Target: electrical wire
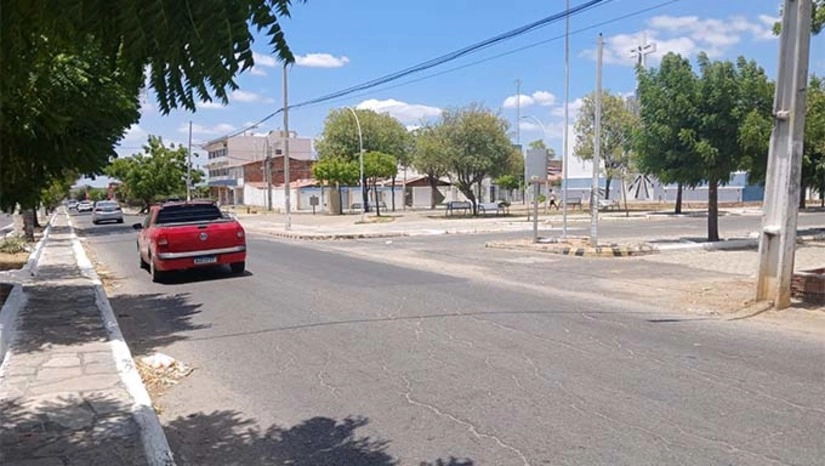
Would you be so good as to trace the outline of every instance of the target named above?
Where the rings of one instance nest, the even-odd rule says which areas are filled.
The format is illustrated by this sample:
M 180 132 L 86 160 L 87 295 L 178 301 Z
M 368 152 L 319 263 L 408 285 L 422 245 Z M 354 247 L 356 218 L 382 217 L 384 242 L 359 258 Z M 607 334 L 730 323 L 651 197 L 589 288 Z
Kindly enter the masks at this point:
M 584 13 L 602 4 L 611 2 L 614 0 L 590 0 L 585 3 L 565 11 L 551 15 L 523 26 L 471 45 L 393 73 L 329 94 L 293 105 L 289 106 L 289 109 L 296 109 L 326 102 L 336 99 L 361 91 L 382 85 L 405 77 L 458 59 L 465 56 L 485 49 L 497 44 L 525 34 L 560 21 L 566 18 Z M 211 141 L 216 141 L 235 136 L 258 126 L 281 113 L 284 109 L 278 109 L 249 126 Z

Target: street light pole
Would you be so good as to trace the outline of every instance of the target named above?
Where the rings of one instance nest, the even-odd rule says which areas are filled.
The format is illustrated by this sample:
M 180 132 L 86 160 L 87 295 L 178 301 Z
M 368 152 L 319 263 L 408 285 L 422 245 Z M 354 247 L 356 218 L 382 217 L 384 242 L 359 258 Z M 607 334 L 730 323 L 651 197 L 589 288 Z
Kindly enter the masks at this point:
M 190 119 L 189 124 L 188 151 L 187 152 L 188 159 L 187 164 L 186 184 L 187 194 L 187 201 L 191 201 L 192 181 L 191 171 L 192 165 L 192 122 Z
M 360 174 L 362 197 L 361 222 L 363 222 L 365 217 L 367 201 L 367 198 L 365 182 L 364 161 L 363 139 L 361 125 L 356 111 L 351 107 L 346 107 L 353 115 L 355 119 L 357 127 L 359 139 L 359 154 Z
M 285 230 L 291 230 L 291 199 L 290 176 L 289 126 L 288 113 L 288 85 L 287 81 L 288 71 L 288 64 L 284 62 L 283 71 L 283 123 L 285 136 L 284 139 L 284 151 L 283 155 L 284 177 L 285 216 Z
M 602 90 L 602 71 L 603 49 L 603 37 L 599 33 L 597 45 L 597 73 L 595 103 L 594 139 L 593 143 L 594 153 L 592 164 L 592 176 L 590 205 L 591 213 L 590 238 L 590 243 L 593 248 L 598 247 L 598 213 L 599 191 L 599 175 L 601 160 L 601 136 Z
M 563 146 L 563 164 L 562 168 L 563 174 L 562 198 L 563 208 L 563 215 L 562 238 L 566 239 L 567 235 L 568 193 L 568 181 L 569 137 L 569 98 L 570 76 L 569 51 L 569 28 L 570 0 L 567 0 L 566 5 L 565 28 L 565 62 L 564 107 L 564 123 Z

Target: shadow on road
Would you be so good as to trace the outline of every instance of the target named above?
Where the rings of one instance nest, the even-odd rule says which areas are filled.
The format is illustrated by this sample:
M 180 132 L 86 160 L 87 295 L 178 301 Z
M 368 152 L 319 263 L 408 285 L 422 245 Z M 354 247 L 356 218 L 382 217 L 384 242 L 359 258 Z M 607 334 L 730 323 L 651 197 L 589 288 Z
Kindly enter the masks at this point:
M 187 270 L 168 272 L 158 283 L 162 285 L 175 285 L 208 281 L 212 281 L 236 279 L 241 279 L 253 276 L 252 272 L 246 271 L 242 274 L 237 274 L 231 273 L 228 266 L 219 266 L 217 267 L 210 267 L 198 268 Z
M 137 237 L 136 231 L 132 228 L 127 219 L 125 224 L 111 223 L 105 223 L 97 225 L 92 224 L 84 225 L 75 225 L 75 230 L 78 236 L 87 237 L 93 237 L 117 235 L 133 234 Z
M 192 323 L 192 318 L 201 312 L 198 308 L 202 305 L 190 303 L 188 293 L 173 295 L 152 294 L 134 295 L 120 295 L 109 298 L 111 305 L 116 315 L 124 337 L 129 343 L 130 348 L 135 356 L 149 355 L 157 349 L 188 338 L 180 334 L 187 332 L 206 328 L 210 326 Z
M 176 462 L 181 465 L 217 465 L 238 464 L 312 466 L 393 466 L 401 464 L 386 451 L 390 441 L 356 434 L 356 430 L 367 425 L 369 421 L 364 417 L 348 417 L 339 421 L 325 417 L 314 417 L 289 428 L 274 425 L 262 430 L 252 419 L 243 419 L 237 411 L 225 410 L 210 413 L 199 413 L 177 418 L 167 423 L 164 429 L 168 440 L 176 456 Z M 452 458 L 421 462 L 419 466 L 473 466 L 473 460 Z

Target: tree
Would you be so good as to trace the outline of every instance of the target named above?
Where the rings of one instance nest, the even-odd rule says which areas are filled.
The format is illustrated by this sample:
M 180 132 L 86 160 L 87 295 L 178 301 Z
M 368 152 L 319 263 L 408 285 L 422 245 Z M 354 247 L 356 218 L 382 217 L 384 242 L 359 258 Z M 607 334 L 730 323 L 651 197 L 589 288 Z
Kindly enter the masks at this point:
M 129 126 L 139 119 L 138 92 L 141 80 L 136 81 L 120 71 L 116 63 L 108 62 L 93 40 L 80 40 L 74 46 L 62 49 L 42 37 L 32 43 L 33 49 L 21 52 L 26 58 L 27 79 L 0 89 L 0 201 L 0 210 L 9 211 L 18 204 L 25 210 L 37 204 L 42 193 L 53 180 L 60 178 L 66 173 L 91 174 L 99 173 L 101 169 L 115 153 L 113 147 Z M 6 73 L 8 64 L 3 62 L 4 72 L 0 74 L 0 82 L 20 70 Z M 7 52 L 5 43 L 1 50 Z
M 360 166 L 354 161 L 336 156 L 327 156 L 321 158 L 312 167 L 314 178 L 322 182 L 335 186 L 340 200 L 341 198 L 341 186 L 351 186 L 356 184 L 360 175 Z M 339 201 L 339 208 L 337 214 L 343 214 L 343 205 Z
M 176 148 L 174 144 L 167 147 L 159 136 L 149 135 L 147 144 L 143 146 L 143 153 L 137 154 L 130 157 L 116 159 L 106 169 L 106 175 L 122 182 L 124 191 L 129 198 L 142 202 L 144 209 L 152 202 L 157 199 L 184 194 L 186 190 L 187 149 L 181 145 Z M 192 170 L 192 176 L 193 184 L 200 182 L 203 176 L 202 172 L 198 170 Z
M 413 153 L 411 159 L 411 164 L 415 170 L 425 175 L 431 188 L 431 197 L 430 208 L 435 209 L 437 202 L 438 184 L 441 178 L 447 175 L 448 171 L 446 160 L 446 142 L 443 138 L 443 132 L 440 126 L 432 125 L 425 125 L 413 132 Z
M 813 0 L 812 5 L 812 34 L 819 34 L 825 27 L 825 0 Z M 773 32 L 778 35 L 781 31 L 781 22 L 776 22 L 773 27 Z
M 625 171 L 630 162 L 634 130 L 638 123 L 638 118 L 621 95 L 603 91 L 602 97 L 600 154 L 604 169 L 605 183 L 605 198 L 609 199 L 611 181 Z M 575 152 L 576 156 L 584 160 L 593 160 L 594 150 L 595 93 L 591 93 L 583 99 L 583 107 L 579 110 L 575 128 L 576 135 Z
M 395 156 L 397 159 L 406 160 L 407 152 L 410 147 L 410 135 L 402 123 L 388 114 L 365 109 L 355 110 L 360 123 L 363 142 L 363 151 L 368 152 L 379 152 Z M 331 156 L 343 157 L 347 160 L 358 160 L 359 152 L 359 133 L 355 118 L 349 109 L 336 109 L 329 112 L 326 118 L 321 136 L 316 142 L 315 146 L 320 159 Z M 369 204 L 365 189 L 363 189 L 363 201 L 369 211 Z M 362 184 L 366 185 L 366 180 L 362 180 Z
M 691 127 L 695 120 L 696 108 L 694 96 L 697 80 L 689 61 L 674 53 L 669 53 L 664 56 L 658 69 L 637 69 L 639 85 L 640 124 L 635 131 L 634 144 L 637 168 L 644 173 L 655 175 L 663 184 L 677 183 L 678 187 L 675 212 L 682 213 L 682 186 L 697 186 L 702 180 L 701 160 L 690 145 L 682 137 L 682 129 Z
M 473 190 L 474 185 L 479 187 L 486 176 L 498 176 L 506 168 L 508 159 L 515 150 L 507 134 L 509 123 L 504 119 L 492 113 L 487 109 L 477 104 L 472 104 L 467 107 L 447 110 L 442 113 L 439 123 L 442 127 L 448 173 L 453 183 L 472 204 L 474 216 L 478 214 L 478 200 Z
M 364 167 L 365 177 L 372 183 L 372 189 L 375 194 L 376 208 L 376 215 L 380 217 L 380 200 L 378 196 L 377 184 L 379 179 L 393 178 L 397 175 L 398 169 L 398 164 L 396 158 L 391 155 L 373 151 L 369 152 L 364 155 Z

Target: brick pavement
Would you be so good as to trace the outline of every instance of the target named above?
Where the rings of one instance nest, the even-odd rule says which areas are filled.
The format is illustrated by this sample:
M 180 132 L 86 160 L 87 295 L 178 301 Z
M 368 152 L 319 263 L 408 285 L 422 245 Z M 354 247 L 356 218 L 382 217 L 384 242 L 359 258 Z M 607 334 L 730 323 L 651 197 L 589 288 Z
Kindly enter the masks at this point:
M 132 415 L 133 401 L 118 372 L 109 339 L 96 300 L 96 290 L 90 280 L 82 275 L 72 248 L 71 233 L 65 216 L 59 215 L 43 251 L 36 278 L 24 285 L 26 301 L 18 318 L 18 330 L 0 369 L 0 464 L 28 466 L 73 465 L 147 465 L 138 426 Z

